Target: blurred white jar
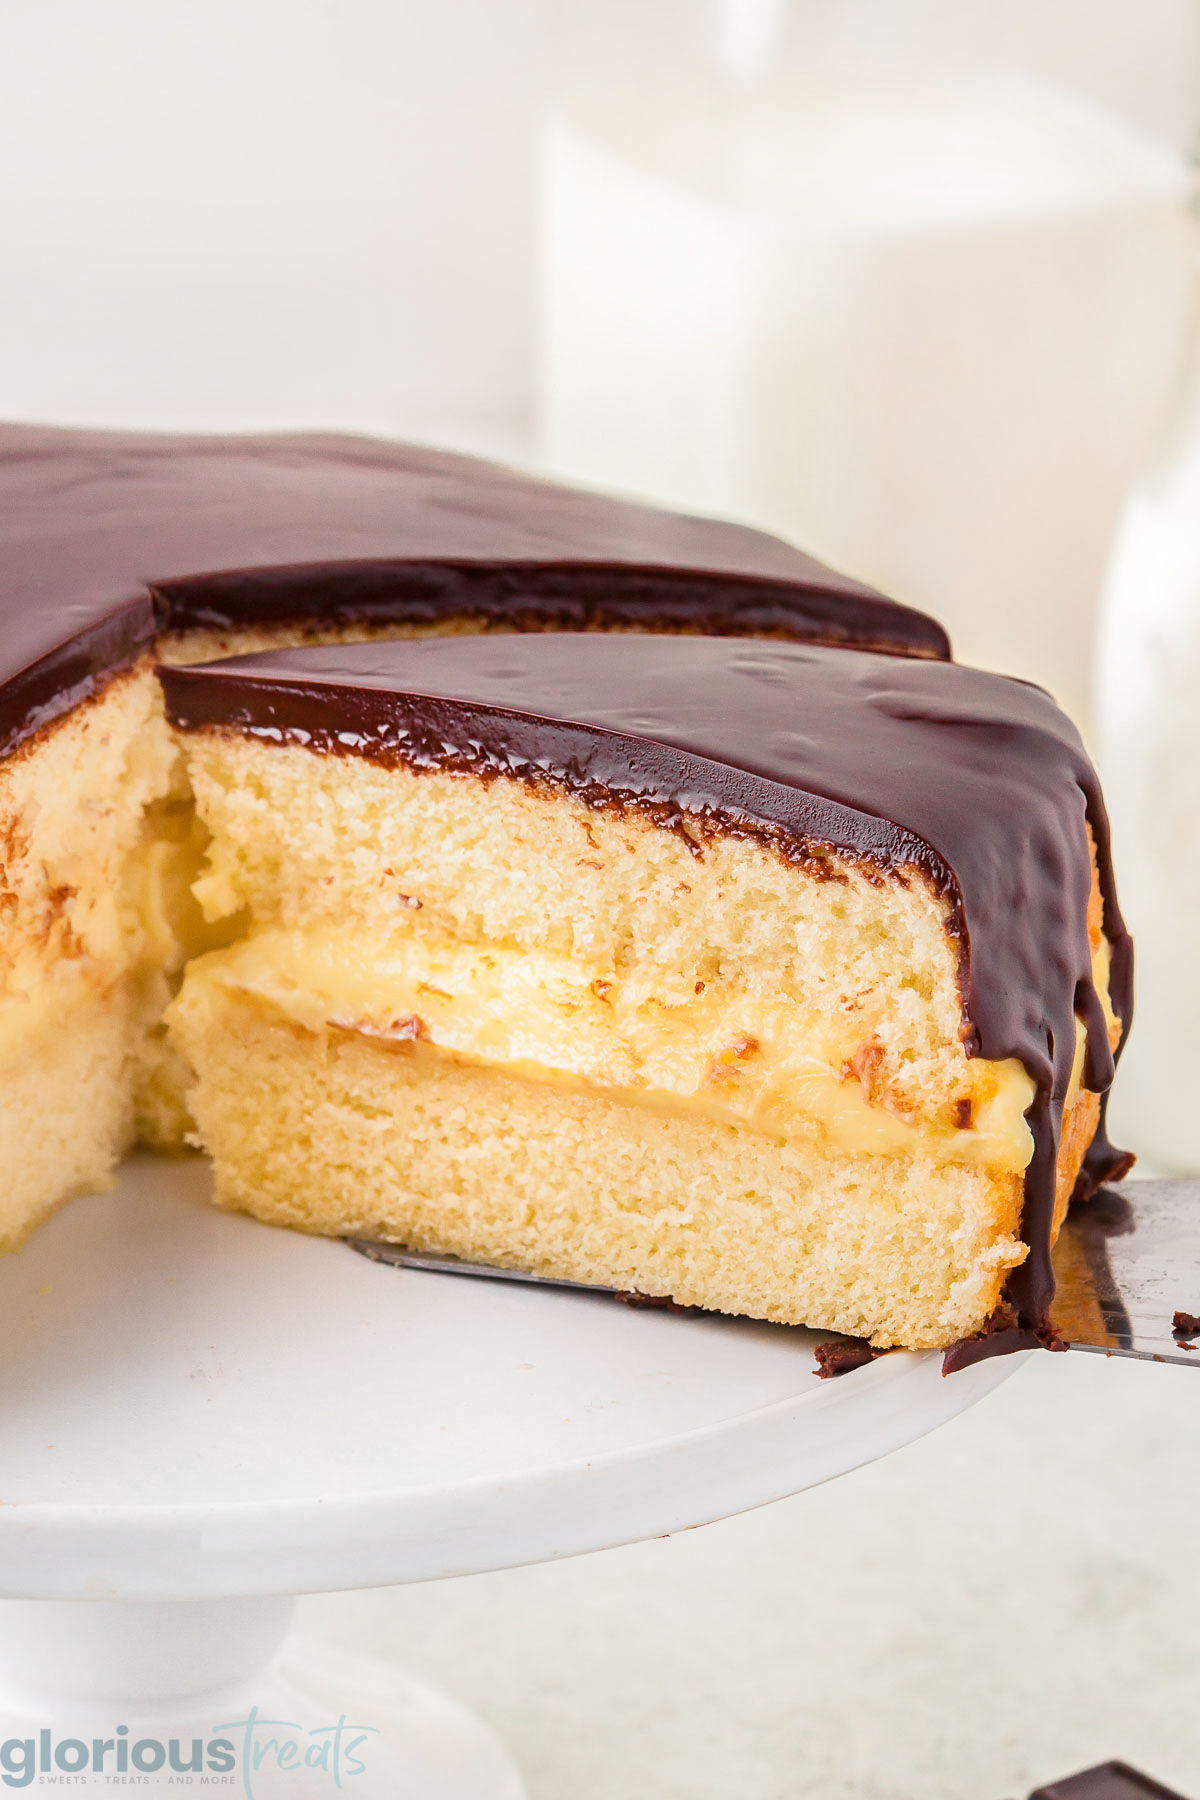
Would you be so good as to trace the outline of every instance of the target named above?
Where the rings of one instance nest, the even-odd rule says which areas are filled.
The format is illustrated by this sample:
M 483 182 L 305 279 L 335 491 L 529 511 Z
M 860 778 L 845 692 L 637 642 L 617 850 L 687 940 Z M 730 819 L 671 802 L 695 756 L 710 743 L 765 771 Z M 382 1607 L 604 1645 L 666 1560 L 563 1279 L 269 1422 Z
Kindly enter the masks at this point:
M 1162 1168 L 1200 1174 L 1200 817 L 1200 323 L 1179 416 L 1156 465 L 1135 489 L 1125 509 L 1110 565 L 1099 636 L 1095 714 L 1099 763 L 1112 819 L 1113 841 L 1122 902 L 1136 942 L 1136 1023 L 1124 1056 L 1112 1106 L 1113 1134 Z
M 944 619 L 962 657 L 1039 678 L 1082 717 L 1088 704 L 1094 608 L 1119 501 L 1153 443 L 1176 361 L 1189 277 L 1183 158 L 1092 101 L 1022 75 L 970 50 L 947 65 L 919 30 L 929 4 L 827 4 L 810 0 L 644 0 L 639 6 L 560 0 L 568 66 L 547 140 L 541 443 L 546 461 L 563 472 L 757 520 Z M 996 11 L 957 1 L 972 16 Z

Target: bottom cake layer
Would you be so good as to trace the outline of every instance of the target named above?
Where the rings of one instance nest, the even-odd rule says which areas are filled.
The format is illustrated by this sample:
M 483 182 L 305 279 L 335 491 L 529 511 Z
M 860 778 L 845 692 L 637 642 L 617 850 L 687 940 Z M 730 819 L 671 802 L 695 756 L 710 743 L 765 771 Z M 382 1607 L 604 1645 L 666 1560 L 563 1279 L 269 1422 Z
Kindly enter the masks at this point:
M 172 1030 L 199 1076 L 190 1098 L 202 1141 L 215 1160 L 217 1202 L 269 1222 L 327 1235 L 363 1235 L 674 1299 L 709 1309 L 867 1336 L 880 1346 L 938 1347 L 977 1330 L 995 1307 L 1009 1269 L 1020 1260 L 1021 1179 L 925 1157 L 852 1154 L 701 1119 L 690 1119 L 466 1061 L 421 1042 L 383 1043 L 346 1030 L 307 1031 L 258 999 L 209 983 L 195 983 L 173 1007 Z M 1073 1157 L 1090 1134 L 1082 1129 L 1065 1133 Z M 1060 1185 L 1068 1193 L 1075 1170 L 1062 1166 Z
M 130 1076 L 130 1053 L 136 1037 L 136 1017 L 131 997 L 123 984 L 103 991 L 88 974 L 67 969 L 53 976 L 40 1021 L 24 1030 L 0 1033 L 0 1143 L 4 1148 L 3 1180 L 0 1184 L 0 1253 L 15 1250 L 63 1202 L 81 1193 L 107 1187 L 116 1160 L 130 1147 L 135 1125 Z

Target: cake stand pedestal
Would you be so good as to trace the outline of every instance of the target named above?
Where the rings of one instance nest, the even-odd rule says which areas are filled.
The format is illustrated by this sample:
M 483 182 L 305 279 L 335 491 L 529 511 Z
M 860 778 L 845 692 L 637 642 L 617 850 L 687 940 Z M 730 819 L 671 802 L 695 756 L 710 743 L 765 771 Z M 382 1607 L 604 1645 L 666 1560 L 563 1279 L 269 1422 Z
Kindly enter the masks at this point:
M 813 1334 L 718 1318 L 630 1310 L 600 1296 L 449 1278 L 370 1263 L 341 1245 L 274 1231 L 209 1208 L 204 1164 L 134 1158 L 111 1193 L 74 1202 L 0 1269 L 0 1674 L 0 1784 L 37 1792 L 51 1784 L 93 1794 L 212 1786 L 254 1800 L 353 1793 L 363 1800 L 521 1800 L 521 1779 L 499 1739 L 453 1701 L 390 1667 L 288 1639 L 291 1595 L 460 1575 L 567 1556 L 691 1527 L 792 1494 L 896 1449 L 971 1405 L 1012 1373 L 1018 1358 L 990 1361 L 943 1380 L 938 1356 L 897 1354 L 828 1383 L 814 1378 Z

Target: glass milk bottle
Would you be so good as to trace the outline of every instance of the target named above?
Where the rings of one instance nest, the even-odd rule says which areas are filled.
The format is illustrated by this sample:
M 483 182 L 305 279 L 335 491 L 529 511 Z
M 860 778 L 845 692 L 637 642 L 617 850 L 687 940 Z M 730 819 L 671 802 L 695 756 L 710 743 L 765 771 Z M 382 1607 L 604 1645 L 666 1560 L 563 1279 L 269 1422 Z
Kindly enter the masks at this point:
M 1132 1145 L 1154 1168 L 1200 1174 L 1200 814 L 1200 309 L 1198 305 L 1187 381 L 1182 390 L 1180 411 L 1160 459 L 1134 490 L 1127 504 L 1112 554 L 1099 632 L 1095 708 L 1096 749 L 1112 818 L 1114 850 L 1123 905 L 1136 941 L 1136 1020 L 1113 1096 L 1113 1137 Z
M 546 138 L 541 453 L 556 471 L 759 522 L 944 621 L 961 658 L 1037 679 L 1081 718 L 1088 707 L 1095 600 L 1121 499 L 1155 445 L 1184 327 L 1189 249 L 1185 160 L 1095 100 L 975 54 L 946 59 L 943 32 L 923 36 L 913 4 L 823 5 L 811 0 L 616 1 L 561 0 L 577 38 L 593 11 L 604 15 L 558 80 Z

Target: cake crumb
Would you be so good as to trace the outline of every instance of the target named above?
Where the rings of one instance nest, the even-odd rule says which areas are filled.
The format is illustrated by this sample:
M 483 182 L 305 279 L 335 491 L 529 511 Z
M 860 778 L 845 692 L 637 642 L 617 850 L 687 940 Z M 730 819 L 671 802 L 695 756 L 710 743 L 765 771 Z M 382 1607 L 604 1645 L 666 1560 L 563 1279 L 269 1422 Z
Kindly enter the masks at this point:
M 681 1315 L 689 1313 L 697 1309 L 677 1303 L 671 1296 L 655 1296 L 643 1294 L 635 1290 L 614 1290 L 613 1297 L 622 1304 L 634 1310 L 659 1310 Z

